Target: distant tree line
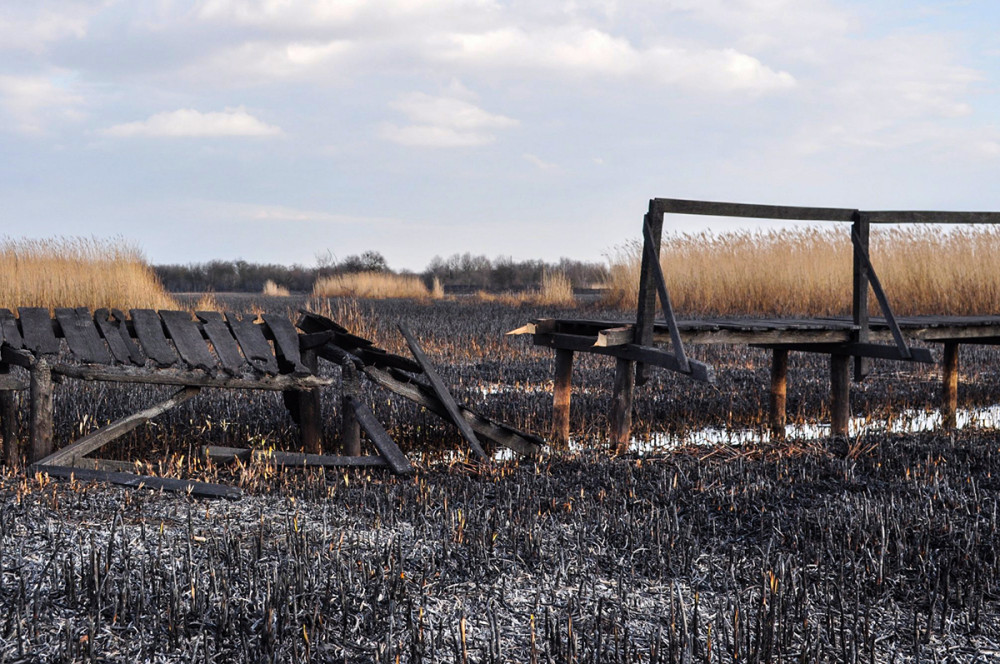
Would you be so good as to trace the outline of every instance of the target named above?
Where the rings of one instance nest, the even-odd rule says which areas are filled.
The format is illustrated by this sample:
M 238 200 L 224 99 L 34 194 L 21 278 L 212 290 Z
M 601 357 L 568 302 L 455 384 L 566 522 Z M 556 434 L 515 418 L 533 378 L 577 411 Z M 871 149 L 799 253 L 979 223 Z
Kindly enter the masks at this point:
M 173 292 L 260 292 L 268 279 L 292 291 L 310 292 L 317 278 L 339 274 L 369 271 L 392 272 L 385 258 L 378 251 L 367 251 L 338 260 L 328 253 L 318 255 L 316 266 L 261 264 L 238 260 L 230 261 L 216 260 L 203 263 L 154 265 L 153 269 L 166 289 Z M 553 263 L 537 260 L 516 261 L 507 255 L 491 259 L 485 256 L 466 253 L 445 257 L 435 256 L 421 274 L 429 286 L 435 277 L 447 289 L 453 291 L 489 290 L 494 291 L 514 291 L 537 287 L 546 272 L 560 272 L 566 275 L 575 287 L 587 287 L 607 279 L 607 267 L 602 263 L 578 261 L 565 258 Z

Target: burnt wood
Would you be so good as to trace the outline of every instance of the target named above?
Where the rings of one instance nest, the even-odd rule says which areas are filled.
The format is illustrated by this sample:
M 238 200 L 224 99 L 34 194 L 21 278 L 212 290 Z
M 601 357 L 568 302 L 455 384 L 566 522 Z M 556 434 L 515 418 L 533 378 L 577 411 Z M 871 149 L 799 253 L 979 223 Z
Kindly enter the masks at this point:
M 861 258 L 858 251 L 854 251 L 852 269 L 853 281 L 852 314 L 853 322 L 858 328 L 852 340 L 857 343 L 868 343 L 870 339 L 870 327 L 868 306 L 869 281 L 870 277 L 868 266 Z M 869 250 L 870 238 L 870 222 L 867 214 L 859 212 L 852 224 L 852 237 L 856 237 L 858 245 L 866 254 Z M 855 358 L 854 371 L 854 378 L 858 383 L 870 373 L 871 365 L 867 358 L 859 356 Z
M 116 308 L 110 310 L 112 324 L 117 328 L 119 335 L 123 341 L 128 351 L 131 363 L 137 366 L 141 366 L 145 365 L 148 359 L 137 338 L 133 321 L 128 320 L 124 312 Z
M 646 347 L 633 344 L 605 347 L 594 346 L 592 338 L 566 334 L 538 334 L 533 337 L 535 345 L 594 353 L 648 364 L 673 371 L 682 372 L 675 355 L 654 347 Z M 688 359 L 689 371 L 685 373 L 691 378 L 702 382 L 715 383 L 714 371 L 711 366 L 698 361 Z
M 17 434 L 17 410 L 12 389 L 23 389 L 23 385 L 16 388 L 11 385 L 0 388 L 0 442 L 2 446 L 0 460 L 9 468 L 21 467 L 21 446 Z M 0 362 L 0 384 L 5 379 L 10 379 L 10 365 L 5 362 Z
M 856 232 L 852 232 L 852 240 L 855 254 L 865 265 L 867 269 L 868 279 L 901 355 L 908 359 L 910 354 L 910 350 L 897 323 L 879 279 L 870 260 L 867 249 L 862 244 Z
M 87 309 L 55 308 L 55 316 L 71 352 L 80 361 L 93 364 L 110 364 L 112 359 Z
M 16 350 L 23 348 L 23 341 L 22 336 L 18 327 L 17 320 L 12 312 L 8 309 L 4 308 L 0 308 L 0 343 L 3 343 Z
M 11 364 L 29 369 L 35 364 L 35 358 L 30 352 L 23 350 L 17 350 L 9 346 L 4 345 L 0 345 L 0 360 L 4 363 Z
M 447 413 L 450 420 L 454 423 L 477 456 L 487 462 L 489 458 L 483 449 L 474 431 L 468 424 L 459 412 L 458 405 L 429 361 L 416 340 L 401 322 L 397 326 L 404 337 L 416 361 L 420 364 L 434 391 Z
M 266 462 L 270 461 L 282 468 L 327 467 L 382 467 L 387 466 L 386 460 L 379 456 L 343 456 L 311 454 L 273 450 L 253 450 L 245 448 L 240 448 L 217 446 L 207 446 L 202 449 L 206 456 L 216 463 L 227 463 L 239 460 L 244 463 L 254 460 Z
M 279 368 L 277 360 L 262 330 L 262 326 L 255 323 L 253 316 L 244 318 L 231 313 L 226 316 L 230 327 L 246 358 L 254 369 L 272 375 L 279 374 Z
M 351 395 L 346 398 L 347 404 L 352 410 L 357 421 L 368 437 L 370 441 L 395 474 L 400 475 L 408 475 L 413 473 L 413 468 L 409 461 L 378 421 L 368 406 L 357 396 Z
M 111 314 L 107 308 L 102 308 L 95 311 L 93 319 L 95 327 L 107 344 L 108 349 L 114 361 L 123 364 L 132 363 L 132 356 L 129 348 L 122 336 L 120 330 L 120 325 L 117 320 L 109 320 Z
M 909 361 L 930 364 L 934 364 L 934 359 L 930 350 L 925 348 L 909 348 L 909 356 L 905 358 L 896 346 L 873 344 L 848 343 L 842 344 L 750 344 L 754 346 L 769 348 L 782 348 L 799 352 L 839 355 L 901 361 Z
M 53 418 L 53 388 L 52 373 L 46 357 L 41 355 L 33 364 L 30 369 L 30 436 L 31 446 L 29 460 L 33 462 L 48 455 L 52 452 L 54 423 Z
M 240 353 L 239 346 L 220 312 L 200 311 L 195 314 L 202 323 L 202 331 L 208 338 L 224 370 L 235 377 L 251 369 L 246 362 Z
M 933 224 L 1000 224 L 1000 213 L 996 212 L 956 211 L 869 211 L 867 213 L 872 223 Z
M 784 348 L 775 348 L 772 353 L 772 360 L 769 401 L 769 425 L 772 435 L 780 440 L 785 438 L 786 421 L 788 350 Z
M 665 213 L 734 217 L 813 221 L 852 221 L 854 215 L 857 211 L 853 209 L 814 207 L 782 206 L 718 202 L 665 198 L 655 199 L 661 211 Z
M 60 344 L 54 332 L 52 319 L 48 309 L 43 307 L 20 307 L 18 311 L 21 330 L 24 346 L 36 353 L 43 354 L 58 354 L 60 350 Z
M 830 405 L 831 419 L 831 436 L 845 436 L 849 434 L 850 411 L 850 383 L 849 372 L 850 356 L 844 355 L 830 355 L 831 384 L 831 401 Z
M 644 346 L 653 345 L 654 324 L 656 307 L 656 288 L 653 265 L 659 263 L 663 222 L 663 213 L 655 200 L 651 200 L 643 221 L 644 247 L 641 259 L 641 264 L 637 312 L 634 333 L 633 343 Z M 648 370 L 641 362 L 636 370 L 635 379 L 638 385 L 644 385 L 649 376 Z
M 357 456 L 361 454 L 361 427 L 350 399 L 356 399 L 360 394 L 360 383 L 356 368 L 352 362 L 346 360 L 341 363 L 341 393 L 342 415 L 340 443 L 342 454 L 349 456 Z
M 131 473 L 71 467 L 67 466 L 34 465 L 32 471 L 63 479 L 73 479 L 84 482 L 104 482 L 134 488 L 143 488 L 153 490 L 164 490 L 185 493 L 196 497 L 213 498 L 240 499 L 243 493 L 238 488 L 217 484 L 186 480 L 139 475 Z
M 331 384 L 331 379 L 314 376 L 298 378 L 288 375 L 269 375 L 249 377 L 231 377 L 223 375 L 215 375 L 198 370 L 187 370 L 174 368 L 154 369 L 127 366 L 111 367 L 102 367 L 94 365 L 78 365 L 57 364 L 52 367 L 53 373 L 76 379 L 128 383 L 207 387 L 237 389 L 256 389 L 277 391 L 292 390 L 307 390 Z
M 555 358 L 555 371 L 553 393 L 552 439 L 554 444 L 564 449 L 568 448 L 570 429 L 571 400 L 572 396 L 572 370 L 574 355 L 574 351 L 566 349 L 556 349 Z
M 659 261 L 659 251 L 653 252 L 653 239 L 652 232 L 648 220 L 643 229 L 645 253 L 649 254 L 649 260 L 653 282 L 659 297 L 664 317 L 669 329 L 672 349 L 680 371 L 689 374 L 690 368 L 680 336 L 672 305 Z
M 635 362 L 619 357 L 616 360 L 616 366 L 609 423 L 610 427 L 610 442 L 616 454 L 622 454 L 626 452 L 631 441 L 632 406 L 634 391 L 634 380 Z
M 153 363 L 162 368 L 172 367 L 179 363 L 180 358 L 175 350 L 170 346 L 164 333 L 163 324 L 160 317 L 155 310 L 147 309 L 133 309 L 129 311 L 137 338 L 145 354 Z
M 306 376 L 312 373 L 308 367 L 304 365 L 301 358 L 299 334 L 289 319 L 285 316 L 274 314 L 263 314 L 262 317 L 269 333 L 275 344 L 276 355 L 280 366 L 283 362 L 288 364 L 281 369 L 282 373 L 290 373 L 296 376 Z
M 205 342 L 200 328 L 188 312 L 161 310 L 160 316 L 182 360 L 192 368 L 211 371 L 217 368 L 218 364 Z
M 947 429 L 955 429 L 957 424 L 958 389 L 959 367 L 959 344 L 955 342 L 944 343 L 942 362 L 942 375 L 941 410 L 943 427 Z

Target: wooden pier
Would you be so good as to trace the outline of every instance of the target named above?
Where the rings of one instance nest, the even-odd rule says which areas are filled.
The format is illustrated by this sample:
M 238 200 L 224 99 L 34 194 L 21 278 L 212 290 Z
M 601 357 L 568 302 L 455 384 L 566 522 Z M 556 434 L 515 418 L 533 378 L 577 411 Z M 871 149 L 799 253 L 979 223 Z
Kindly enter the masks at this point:
M 855 382 L 867 377 L 872 359 L 932 363 L 935 359 L 928 348 L 911 346 L 913 341 L 942 345 L 943 384 L 940 405 L 944 426 L 953 427 L 956 421 L 959 348 L 961 344 L 1000 345 L 1000 315 L 895 317 L 869 256 L 870 224 L 999 224 L 1000 212 L 863 211 L 852 209 L 787 207 L 657 198 L 651 200 L 643 222 L 644 245 L 636 320 L 627 321 L 563 319 L 536 319 L 509 334 L 532 334 L 534 345 L 550 347 L 556 351 L 552 440 L 564 446 L 569 440 L 572 365 L 575 352 L 596 353 L 617 358 L 610 419 L 609 442 L 621 451 L 629 445 L 634 388 L 646 383 L 650 366 L 677 372 L 699 381 L 715 382 L 711 366 L 686 357 L 685 345 L 740 344 L 772 349 L 769 422 L 774 434 L 784 435 L 788 352 L 809 352 L 829 355 L 831 434 L 847 435 L 850 416 L 851 364 Z M 659 263 L 663 223 L 666 214 L 679 214 L 849 223 L 853 254 L 852 316 L 800 319 L 731 318 L 704 320 L 677 320 Z M 875 295 L 881 316 L 869 317 L 869 292 Z M 662 320 L 654 319 L 659 308 Z

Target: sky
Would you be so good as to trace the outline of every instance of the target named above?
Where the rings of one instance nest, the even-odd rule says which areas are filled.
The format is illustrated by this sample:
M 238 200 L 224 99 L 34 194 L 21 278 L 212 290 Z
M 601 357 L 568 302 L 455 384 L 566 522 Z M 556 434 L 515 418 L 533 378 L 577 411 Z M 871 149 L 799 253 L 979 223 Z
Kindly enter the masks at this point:
M 119 237 L 139 247 L 152 263 L 190 263 L 218 259 L 310 265 L 327 252 L 336 259 L 375 249 L 396 269 L 421 270 L 434 256 L 465 252 L 526 258 L 600 260 L 617 246 L 641 236 L 641 218 L 651 197 L 870 209 L 1000 210 L 1000 42 L 1000 4 L 993 0 L 533 0 L 1 0 L 0 5 L 0 237 Z M 670 217 L 667 232 L 758 226 L 757 222 Z

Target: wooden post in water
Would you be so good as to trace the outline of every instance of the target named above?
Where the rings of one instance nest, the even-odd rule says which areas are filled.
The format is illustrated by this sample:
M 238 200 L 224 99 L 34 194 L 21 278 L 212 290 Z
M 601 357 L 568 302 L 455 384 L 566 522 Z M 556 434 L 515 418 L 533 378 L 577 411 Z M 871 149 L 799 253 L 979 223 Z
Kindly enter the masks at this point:
M 945 429 L 954 429 L 957 425 L 957 396 L 959 365 L 959 342 L 949 341 L 944 344 L 942 363 L 942 387 L 941 406 L 942 422 Z
M 0 389 L 0 442 L 2 442 L 2 459 L 8 468 L 20 467 L 21 457 L 20 443 L 17 438 L 16 411 L 13 390 Z M 0 362 L 0 375 L 10 375 L 10 363 Z
M 635 376 L 635 362 L 620 358 L 616 359 L 616 368 L 610 416 L 610 443 L 618 454 L 624 453 L 627 449 L 631 440 L 632 403 L 633 399 Z
M 772 359 L 769 412 L 769 425 L 773 437 L 780 439 L 785 437 L 788 354 L 788 350 L 784 348 L 773 348 Z
M 360 424 L 355 414 L 353 407 L 349 400 L 353 398 L 360 398 L 360 384 L 355 366 L 348 358 L 342 364 L 342 379 L 341 383 L 342 405 L 342 418 L 341 441 L 342 454 L 346 456 L 361 456 Z
M 31 439 L 30 462 L 34 462 L 50 455 L 53 450 L 53 386 L 51 372 L 46 356 L 40 356 L 30 370 L 31 430 Z
M 570 430 L 571 379 L 574 354 L 572 350 L 557 348 L 555 356 L 555 372 L 553 396 L 553 421 L 552 436 L 553 442 L 557 447 L 564 448 L 568 446 Z
M 305 451 L 316 454 L 322 454 L 322 422 L 320 393 L 318 387 L 301 391 L 298 396 L 298 405 L 299 423 L 302 447 Z M 317 375 L 318 365 L 318 357 L 315 350 L 301 350 L 301 362 L 313 375 Z
M 846 436 L 849 431 L 850 409 L 850 384 L 849 369 L 851 356 L 831 354 L 830 358 L 831 378 L 831 436 Z

